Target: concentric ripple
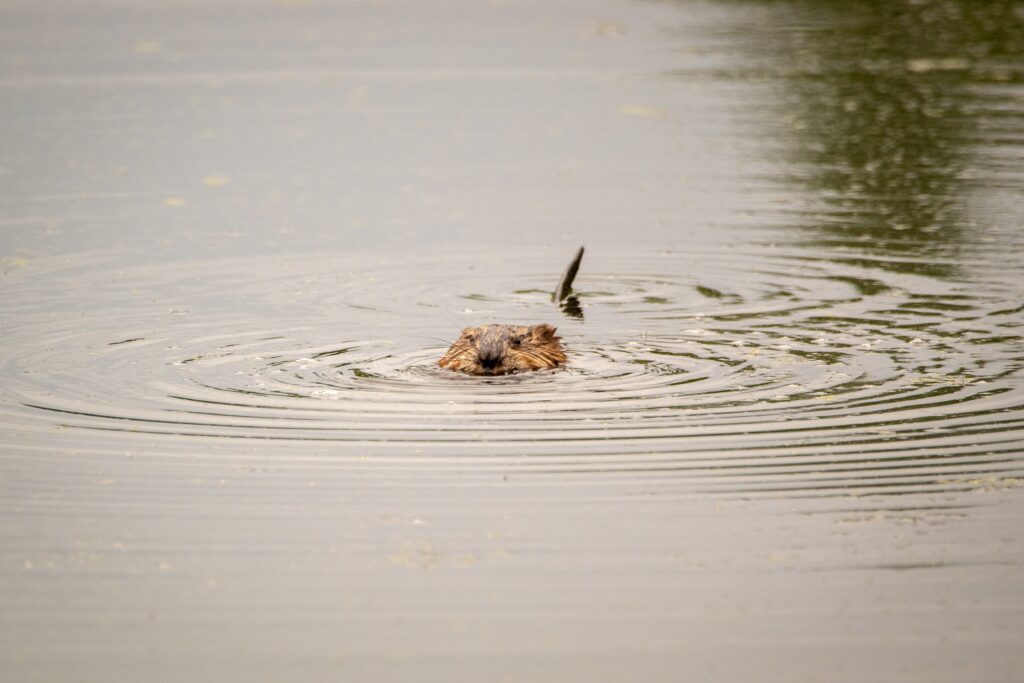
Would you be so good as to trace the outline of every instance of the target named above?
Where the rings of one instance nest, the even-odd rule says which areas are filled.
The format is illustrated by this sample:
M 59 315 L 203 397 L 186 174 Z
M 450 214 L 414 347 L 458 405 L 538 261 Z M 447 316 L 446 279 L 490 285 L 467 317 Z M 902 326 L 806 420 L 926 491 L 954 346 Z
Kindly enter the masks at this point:
M 39 302 L 84 270 L 23 273 L 12 286 L 8 317 L 21 320 L 5 345 L 3 430 L 15 436 L 35 431 L 50 448 L 115 447 L 125 451 L 166 452 L 243 452 L 283 462 L 305 459 L 392 461 L 436 472 L 498 470 L 595 484 L 604 473 L 683 490 L 740 494 L 832 495 L 869 492 L 905 493 L 1015 484 L 1024 451 L 1024 404 L 1017 380 L 1024 355 L 1019 291 L 973 273 L 949 281 L 859 264 L 817 261 L 804 252 L 645 254 L 610 259 L 592 256 L 577 283 L 584 318 L 565 317 L 548 301 L 553 271 L 541 257 L 515 268 L 450 259 L 339 265 L 317 258 L 196 264 L 124 271 L 113 281 L 95 276 L 89 287 L 66 288 L 64 305 L 76 315 L 55 315 Z M 438 369 L 435 362 L 461 326 L 492 322 L 555 322 L 566 340 L 571 362 L 563 369 L 503 377 L 473 378 Z

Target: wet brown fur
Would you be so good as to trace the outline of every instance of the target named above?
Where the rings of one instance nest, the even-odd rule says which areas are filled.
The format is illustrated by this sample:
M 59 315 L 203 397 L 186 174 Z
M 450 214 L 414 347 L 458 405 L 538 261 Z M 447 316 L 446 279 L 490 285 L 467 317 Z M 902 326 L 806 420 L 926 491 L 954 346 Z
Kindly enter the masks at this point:
M 556 329 L 547 323 L 530 326 L 515 326 L 500 324 L 491 324 L 477 327 L 466 328 L 438 362 L 440 367 L 473 375 L 501 375 L 519 372 L 555 368 L 566 361 L 566 356 Z

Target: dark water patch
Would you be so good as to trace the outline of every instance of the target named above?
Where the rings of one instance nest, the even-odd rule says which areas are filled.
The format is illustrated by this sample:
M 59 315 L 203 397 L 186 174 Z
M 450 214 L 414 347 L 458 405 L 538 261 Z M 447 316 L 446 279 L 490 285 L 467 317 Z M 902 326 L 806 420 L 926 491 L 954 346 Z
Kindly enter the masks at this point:
M 118 341 L 113 342 L 109 342 L 108 345 L 112 346 L 142 341 L 146 339 L 143 337 L 137 337 L 135 338 L 130 338 Z

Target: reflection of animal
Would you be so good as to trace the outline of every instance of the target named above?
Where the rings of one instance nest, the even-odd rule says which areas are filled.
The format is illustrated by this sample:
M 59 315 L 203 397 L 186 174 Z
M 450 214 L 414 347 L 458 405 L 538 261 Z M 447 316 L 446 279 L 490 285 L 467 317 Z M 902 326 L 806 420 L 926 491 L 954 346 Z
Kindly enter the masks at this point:
M 490 324 L 463 330 L 461 335 L 438 362 L 439 366 L 473 375 L 502 375 L 516 372 L 555 368 L 567 360 L 560 338 L 556 334 L 556 328 L 548 324 L 541 324 L 530 326 L 515 326 L 499 324 Z

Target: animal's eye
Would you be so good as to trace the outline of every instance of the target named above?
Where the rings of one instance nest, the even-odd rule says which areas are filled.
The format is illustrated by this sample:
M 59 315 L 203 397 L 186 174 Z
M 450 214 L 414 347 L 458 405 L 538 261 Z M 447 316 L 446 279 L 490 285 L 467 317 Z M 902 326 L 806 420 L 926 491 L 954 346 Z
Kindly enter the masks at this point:
M 516 336 L 511 339 L 511 345 L 515 347 L 516 347 L 520 346 L 523 340 L 523 338 L 519 336 Z

